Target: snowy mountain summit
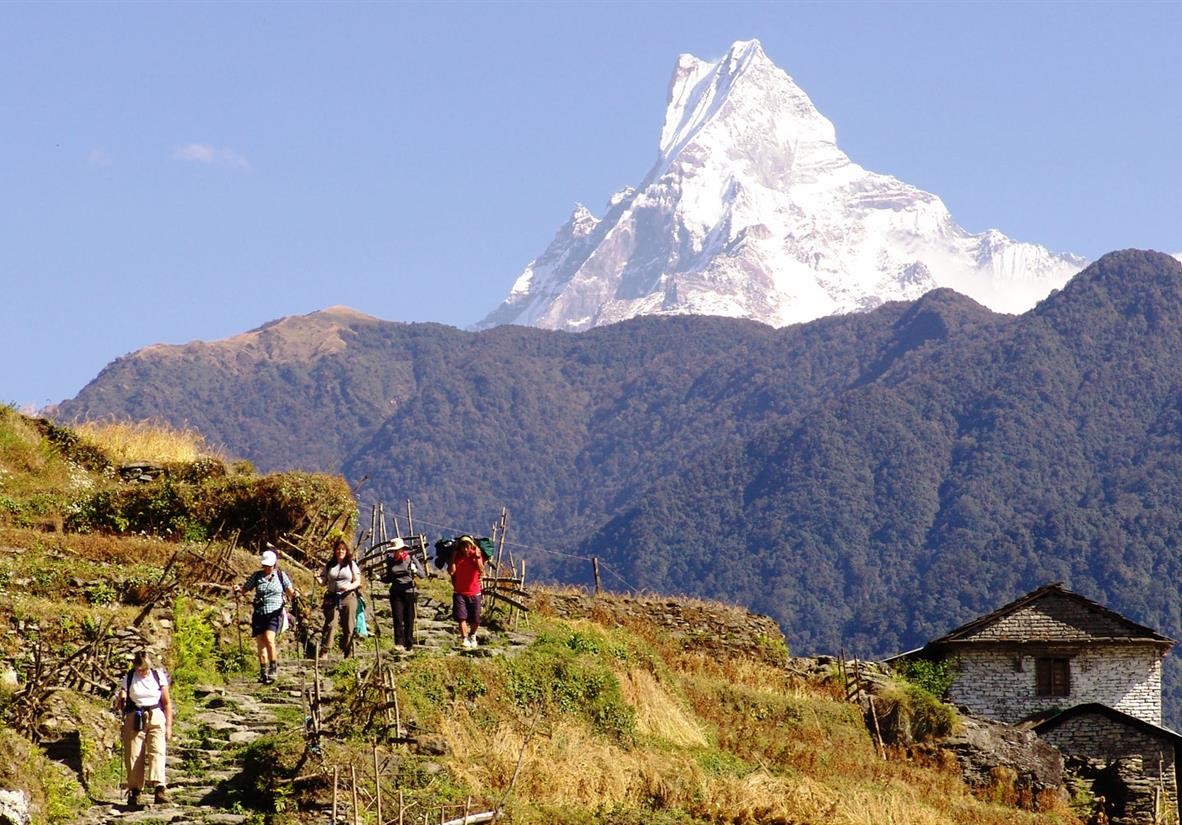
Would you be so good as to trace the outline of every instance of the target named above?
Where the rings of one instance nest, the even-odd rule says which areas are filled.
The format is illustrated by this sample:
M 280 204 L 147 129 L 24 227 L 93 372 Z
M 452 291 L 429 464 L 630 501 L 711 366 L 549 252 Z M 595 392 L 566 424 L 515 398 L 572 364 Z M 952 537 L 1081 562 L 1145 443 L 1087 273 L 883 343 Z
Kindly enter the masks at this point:
M 888 176 L 864 170 L 838 149 L 834 128 L 792 79 L 769 60 L 757 40 L 736 42 L 716 63 L 681 54 L 674 70 L 656 164 L 639 186 L 615 193 L 601 219 L 579 204 L 544 252 L 523 270 L 506 300 L 475 327 L 513 324 L 578 331 L 646 314 L 703 314 L 750 318 L 779 327 L 832 314 L 869 310 L 888 300 L 911 300 L 936 287 L 950 287 L 1000 312 L 1023 312 L 1082 268 L 1086 260 L 1011 240 L 995 230 L 972 235 L 955 224 L 940 198 Z

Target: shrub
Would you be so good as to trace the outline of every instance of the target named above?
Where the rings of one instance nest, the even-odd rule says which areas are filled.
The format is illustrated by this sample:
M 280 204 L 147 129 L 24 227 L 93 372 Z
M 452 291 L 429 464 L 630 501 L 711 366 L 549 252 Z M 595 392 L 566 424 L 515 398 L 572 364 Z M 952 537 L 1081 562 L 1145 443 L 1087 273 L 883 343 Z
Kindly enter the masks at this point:
M 903 660 L 896 669 L 902 677 L 912 684 L 926 691 L 933 696 L 941 698 L 945 697 L 950 689 L 955 677 L 955 664 L 950 660 L 944 660 L 936 661 L 924 659 Z
M 179 597 L 174 606 L 174 621 L 173 644 L 174 663 L 173 682 L 182 685 L 189 685 L 218 680 L 218 659 L 214 652 L 216 643 L 210 620 L 211 610 L 199 611 L 194 609 L 191 600 L 185 597 Z

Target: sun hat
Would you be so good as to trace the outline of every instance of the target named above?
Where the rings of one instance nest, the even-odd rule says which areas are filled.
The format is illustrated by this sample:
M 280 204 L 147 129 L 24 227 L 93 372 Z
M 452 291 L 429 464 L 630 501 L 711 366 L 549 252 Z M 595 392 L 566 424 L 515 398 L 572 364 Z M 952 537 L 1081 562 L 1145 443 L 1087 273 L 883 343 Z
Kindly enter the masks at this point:
M 391 549 L 395 551 L 403 549 L 405 545 L 404 541 L 400 538 L 394 538 L 390 544 Z
M 261 554 L 261 566 L 274 566 L 277 562 L 277 555 L 275 551 L 271 549 L 267 549 Z

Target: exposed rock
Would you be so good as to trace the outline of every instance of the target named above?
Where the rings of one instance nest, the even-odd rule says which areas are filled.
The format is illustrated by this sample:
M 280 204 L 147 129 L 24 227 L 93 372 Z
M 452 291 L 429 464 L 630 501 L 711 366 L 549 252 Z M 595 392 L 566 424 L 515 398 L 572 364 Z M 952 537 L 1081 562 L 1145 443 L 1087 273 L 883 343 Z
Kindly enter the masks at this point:
M 967 784 L 974 788 L 998 790 L 1000 798 L 1033 810 L 1047 794 L 1066 797 L 1066 778 L 1062 754 L 1031 731 L 962 714 L 962 727 L 952 735 L 937 742 L 921 744 L 912 748 L 913 754 L 926 756 L 940 762 L 946 761 L 946 754 L 953 754 Z
M 29 808 L 29 799 L 23 791 L 15 790 L 0 790 L 0 825 L 29 825 L 31 818 Z

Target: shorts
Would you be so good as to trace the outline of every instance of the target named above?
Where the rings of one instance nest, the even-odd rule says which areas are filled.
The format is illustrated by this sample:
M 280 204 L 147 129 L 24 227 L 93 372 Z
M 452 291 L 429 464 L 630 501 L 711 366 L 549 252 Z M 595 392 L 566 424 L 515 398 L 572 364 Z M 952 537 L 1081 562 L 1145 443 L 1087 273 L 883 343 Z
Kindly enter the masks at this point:
M 271 613 L 261 614 L 257 612 L 252 613 L 251 624 L 252 629 L 251 632 L 252 637 L 257 637 L 269 630 L 278 634 L 282 619 L 283 607 Z
M 468 595 L 453 593 L 453 619 L 458 622 L 462 621 L 474 625 L 479 625 L 482 611 L 482 594 Z

